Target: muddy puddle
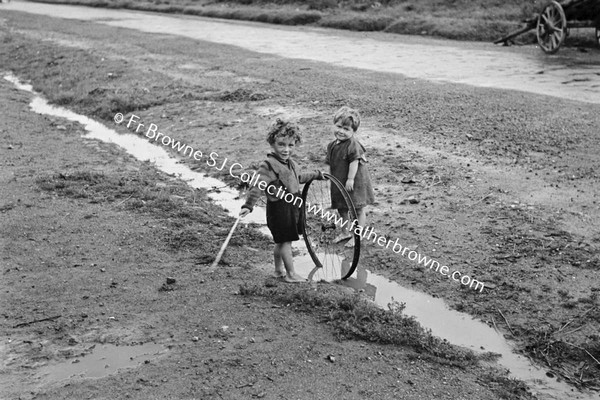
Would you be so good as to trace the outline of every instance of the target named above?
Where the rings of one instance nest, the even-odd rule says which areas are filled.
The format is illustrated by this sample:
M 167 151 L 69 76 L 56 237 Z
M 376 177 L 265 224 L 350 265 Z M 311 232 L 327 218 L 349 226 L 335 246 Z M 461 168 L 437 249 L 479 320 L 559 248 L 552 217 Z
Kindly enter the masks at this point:
M 96 344 L 89 354 L 59 363 L 46 366 L 42 368 L 39 372 L 40 379 L 45 383 L 54 383 L 69 379 L 100 378 L 108 376 L 117 372 L 118 370 L 126 368 L 135 368 L 143 363 L 157 358 L 166 351 L 163 345 L 151 343 L 137 345 L 124 345 L 118 346 L 111 344 Z
M 546 371 L 535 366 L 525 357 L 514 353 L 511 344 L 493 328 L 472 318 L 467 314 L 452 310 L 441 300 L 420 292 L 412 290 L 362 268 L 359 264 L 357 271 L 342 284 L 363 292 L 383 308 L 393 301 L 405 303 L 405 314 L 415 317 L 425 329 L 430 329 L 434 335 L 447 340 L 451 343 L 468 348 L 478 353 L 491 352 L 499 354 L 498 363 L 509 370 L 512 377 L 525 381 L 541 398 L 561 400 L 566 399 L 598 399 L 597 394 L 579 392 L 568 385 L 553 378 Z M 88 132 L 83 137 L 116 144 L 141 161 L 152 161 L 160 170 L 179 177 L 193 187 L 207 189 L 211 198 L 228 211 L 229 215 L 236 217 L 243 202 L 236 190 L 226 188 L 223 182 L 191 170 L 173 158 L 160 146 L 154 145 L 138 135 L 132 134 L 121 134 L 91 119 L 60 107 L 51 106 L 41 96 L 35 95 L 29 106 L 36 113 L 65 118 L 82 124 Z M 337 281 L 347 261 L 344 254 L 340 255 L 339 269 L 329 269 L 326 274 L 320 270 L 316 270 L 303 242 L 294 242 L 296 272 L 306 277 L 312 274 L 313 280 Z M 104 369 L 123 368 L 113 357 L 109 363 L 107 357 L 120 352 L 109 347 L 103 353 L 98 348 L 95 358 L 88 358 L 93 367 L 86 375 L 91 377 L 95 374 L 105 373 Z M 65 365 L 46 372 L 53 380 L 66 378 L 83 373 L 80 365 Z M 244 219 L 244 223 L 254 222 L 263 225 L 261 231 L 267 233 L 264 208 L 256 211 Z M 14 75 L 3 78 L 13 83 L 19 88 L 33 93 L 30 85 L 20 83 Z M 127 362 L 137 362 L 150 353 L 136 353 L 123 358 Z
M 154 33 L 179 35 L 195 39 L 236 46 L 253 51 L 285 57 L 318 61 L 336 65 L 397 74 L 437 82 L 451 82 L 477 86 L 521 91 L 592 103 L 600 104 L 600 55 L 596 49 L 590 49 L 589 53 L 581 53 L 575 49 L 563 48 L 557 55 L 547 55 L 534 46 L 516 50 L 495 46 L 490 43 L 471 43 L 376 33 L 356 33 L 317 28 L 273 26 L 265 24 L 182 16 L 169 16 L 152 13 L 23 2 L 16 1 L 4 6 L 8 10 L 16 10 L 56 17 L 93 21 L 102 24 Z M 594 36 L 594 31 L 590 29 L 589 34 Z

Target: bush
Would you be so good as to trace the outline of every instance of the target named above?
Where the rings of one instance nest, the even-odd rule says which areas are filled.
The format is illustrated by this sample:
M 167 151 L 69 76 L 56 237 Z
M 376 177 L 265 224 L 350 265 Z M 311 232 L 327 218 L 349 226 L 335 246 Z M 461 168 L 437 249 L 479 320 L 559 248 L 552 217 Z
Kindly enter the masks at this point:
M 320 11 L 333 8 L 337 8 L 339 3 L 335 0 L 310 0 L 306 3 L 308 3 L 308 9 L 311 10 L 315 10 Z
M 394 18 L 386 16 L 372 15 L 359 15 L 361 16 L 353 15 L 350 16 L 345 15 L 341 16 L 337 16 L 323 19 L 319 22 L 319 25 L 325 27 L 358 31 L 384 31 L 394 20 Z

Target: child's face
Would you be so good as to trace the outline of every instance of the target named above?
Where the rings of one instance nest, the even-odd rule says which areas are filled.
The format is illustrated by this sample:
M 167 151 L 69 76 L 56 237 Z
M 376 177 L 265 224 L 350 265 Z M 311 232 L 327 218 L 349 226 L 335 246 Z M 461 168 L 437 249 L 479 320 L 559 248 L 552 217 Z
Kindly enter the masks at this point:
M 276 137 L 274 142 L 271 146 L 274 152 L 277 156 L 283 160 L 287 160 L 292 154 L 295 148 L 296 144 L 296 138 L 290 137 Z
M 333 132 L 335 137 L 340 141 L 345 141 L 349 139 L 354 136 L 354 131 L 351 126 L 347 124 L 343 124 L 342 120 L 335 122 L 333 126 Z

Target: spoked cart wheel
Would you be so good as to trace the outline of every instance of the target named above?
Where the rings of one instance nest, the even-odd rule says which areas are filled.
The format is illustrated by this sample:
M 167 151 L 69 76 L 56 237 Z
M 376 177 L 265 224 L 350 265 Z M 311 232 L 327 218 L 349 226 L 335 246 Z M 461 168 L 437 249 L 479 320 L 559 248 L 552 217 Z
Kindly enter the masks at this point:
M 360 236 L 353 232 L 350 239 L 335 244 L 333 240 L 348 231 L 347 226 L 357 219 L 356 211 L 353 203 L 343 184 L 337 179 L 329 174 L 324 173 L 325 180 L 312 180 L 305 184 L 302 194 L 303 203 L 302 208 L 302 216 L 304 227 L 303 235 L 307 249 L 315 265 L 308 277 L 309 280 L 322 280 L 331 281 L 348 278 L 353 274 L 358 264 L 360 253 Z M 331 185 L 341 192 L 348 209 L 348 220 L 345 224 L 335 209 L 331 209 Z M 355 245 L 351 248 L 345 245 L 350 242 Z
M 557 52 L 564 41 L 567 34 L 567 20 L 562 6 L 556 1 L 552 1 L 546 5 L 538 17 L 537 24 L 537 37 L 538 43 L 542 50 L 548 54 L 552 54 Z

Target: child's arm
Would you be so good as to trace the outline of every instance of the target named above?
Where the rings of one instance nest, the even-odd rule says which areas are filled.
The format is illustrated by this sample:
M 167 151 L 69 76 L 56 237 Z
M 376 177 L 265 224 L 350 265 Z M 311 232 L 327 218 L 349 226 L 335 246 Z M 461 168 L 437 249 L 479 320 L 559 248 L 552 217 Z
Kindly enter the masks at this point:
M 275 177 L 271 175 L 270 171 L 265 162 L 261 163 L 257 172 L 258 177 L 251 188 L 248 192 L 246 196 L 246 200 L 242 207 L 239 215 L 243 217 L 248 214 L 253 210 L 254 206 L 260 197 L 263 191 L 259 187 L 266 187 L 269 182 L 273 181 Z M 261 185 L 260 182 L 265 182 Z
M 260 197 L 262 192 L 257 186 L 253 186 L 248 192 L 246 196 L 246 200 L 244 204 L 242 205 L 242 209 L 240 213 L 240 216 L 244 216 L 251 212 L 253 210 L 254 206 Z M 248 211 L 243 214 L 241 213 L 245 211 Z
M 345 187 L 347 191 L 352 191 L 354 188 L 354 179 L 358 170 L 358 168 L 360 160 L 356 159 L 349 164 L 349 170 L 346 182 Z
M 324 179 L 323 174 L 321 171 L 316 170 L 309 172 L 305 172 L 298 174 L 298 180 L 300 184 L 303 184 L 313 179 L 319 180 L 323 180 Z
M 354 180 L 358 170 L 360 163 L 366 162 L 365 153 L 365 148 L 356 140 L 352 138 L 349 146 L 347 150 L 347 159 L 349 163 L 349 169 L 345 187 L 347 191 L 352 191 L 354 188 Z

